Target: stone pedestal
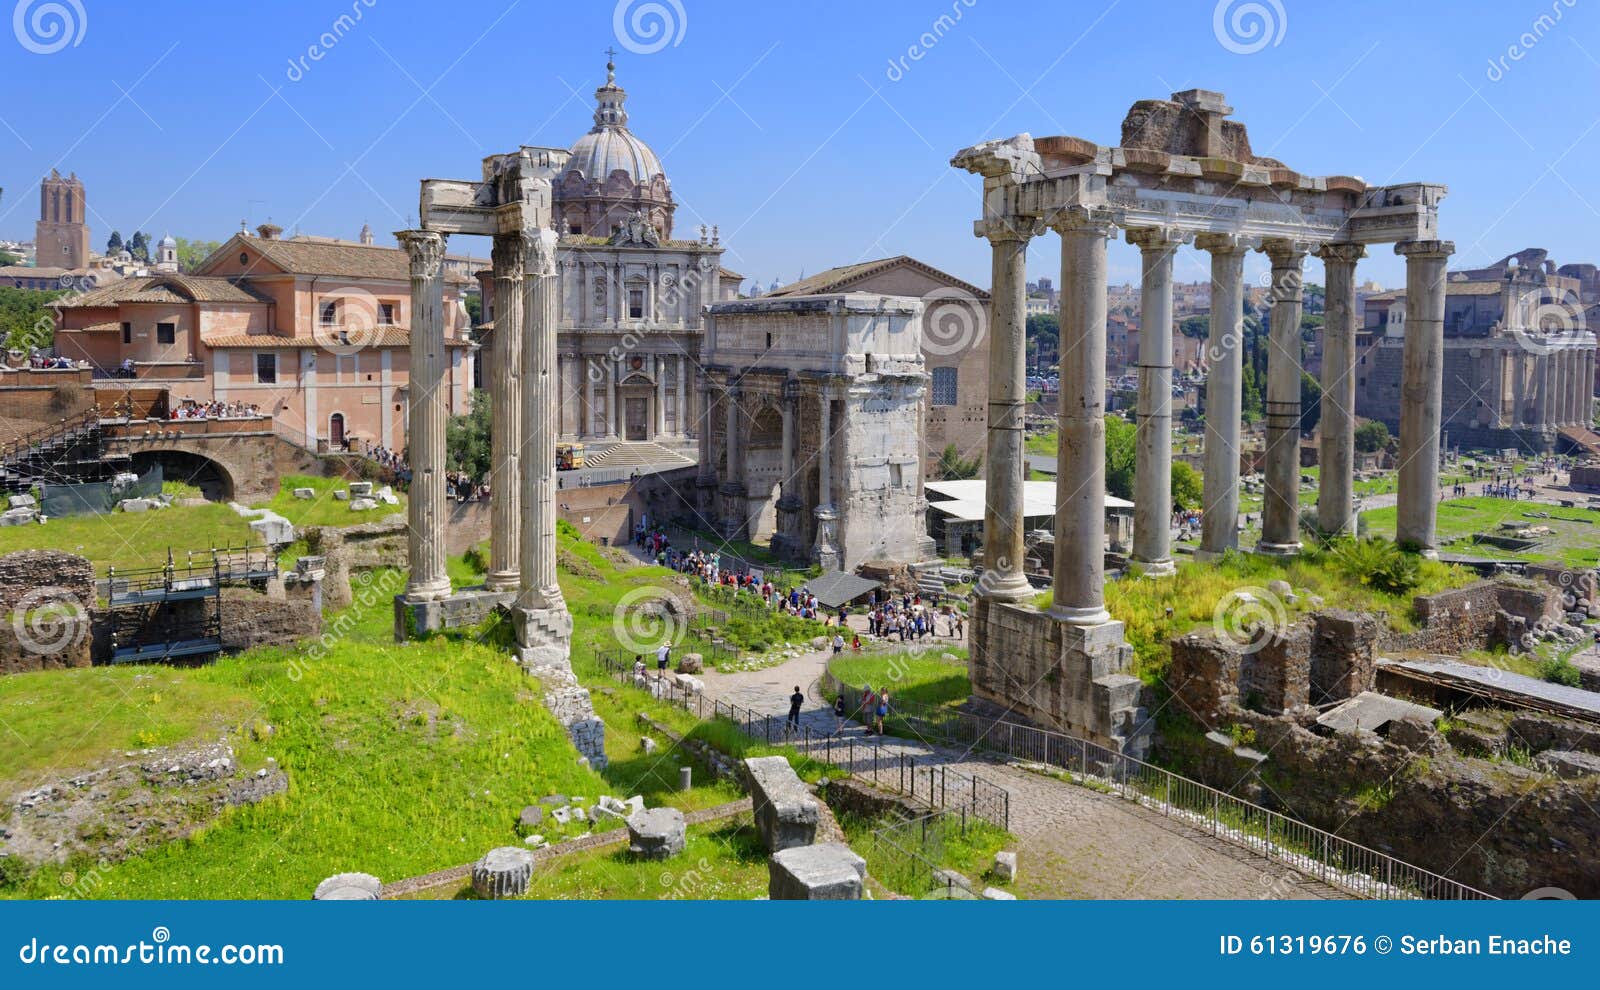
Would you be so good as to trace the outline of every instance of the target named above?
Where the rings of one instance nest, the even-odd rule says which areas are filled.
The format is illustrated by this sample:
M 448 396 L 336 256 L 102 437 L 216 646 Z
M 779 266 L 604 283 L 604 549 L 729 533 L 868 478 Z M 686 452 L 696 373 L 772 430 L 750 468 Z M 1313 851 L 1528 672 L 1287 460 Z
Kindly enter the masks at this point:
M 511 610 L 518 645 L 516 651 L 517 660 L 525 667 L 564 665 L 570 663 L 570 651 L 573 623 L 571 615 L 564 607 L 540 609 L 517 607 Z
M 866 874 L 866 861 L 842 843 L 825 843 L 786 849 L 773 856 L 769 862 L 769 897 L 773 900 L 861 900 Z

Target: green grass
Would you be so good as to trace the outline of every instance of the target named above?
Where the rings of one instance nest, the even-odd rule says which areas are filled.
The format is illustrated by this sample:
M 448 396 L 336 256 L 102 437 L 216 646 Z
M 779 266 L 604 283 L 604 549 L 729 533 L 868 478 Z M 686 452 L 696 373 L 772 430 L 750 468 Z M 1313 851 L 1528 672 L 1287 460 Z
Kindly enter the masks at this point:
M 1600 563 L 1600 510 L 1579 507 L 1567 508 L 1538 503 L 1473 496 L 1443 501 L 1438 508 L 1438 540 L 1443 550 L 1499 559 L 1532 561 L 1555 560 L 1574 567 L 1593 567 Z M 1512 551 L 1470 541 L 1478 533 L 1497 534 L 1501 522 L 1515 522 L 1525 526 L 1547 525 L 1554 531 L 1551 535 L 1540 539 L 1539 545 L 1524 551 Z M 1362 513 L 1371 534 L 1393 537 L 1396 525 L 1397 511 L 1393 506 Z M 1549 518 L 1528 518 L 1528 512 L 1548 513 Z
M 845 655 L 831 661 L 830 672 L 845 684 L 889 689 L 892 699 L 932 705 L 959 705 L 968 698 L 970 691 L 965 649 L 953 649 L 948 651 L 962 659 L 954 662 L 940 659 L 941 651 L 936 649 L 925 653 L 872 654 L 859 656 Z
M 956 871 L 974 883 L 976 893 L 986 886 L 1007 886 L 991 873 L 994 854 L 1004 849 L 1015 847 L 1015 836 L 981 819 L 969 819 L 963 824 L 958 814 L 947 814 L 934 819 L 925 833 L 918 826 L 908 825 L 894 833 L 892 844 L 876 842 L 873 832 L 899 822 L 895 818 L 871 818 L 842 813 L 838 819 L 851 847 L 867 860 L 869 878 L 897 893 L 913 897 L 927 896 L 932 885 L 930 866 Z M 905 854 L 915 850 L 920 860 Z
M 111 566 L 127 569 L 164 565 L 169 547 L 181 562 L 186 551 L 247 544 L 253 537 L 246 520 L 221 503 L 198 506 L 180 506 L 134 514 L 117 512 L 102 515 L 52 516 L 45 524 L 0 528 L 0 555 L 26 549 L 53 549 L 81 555 L 89 559 L 98 575 Z
M 380 503 L 377 509 L 359 512 L 349 510 L 350 502 L 336 499 L 333 494 L 336 490 L 347 489 L 351 480 L 343 478 L 330 478 L 300 475 L 286 475 L 281 478 L 280 489 L 266 507 L 289 520 L 297 527 L 318 526 L 342 527 L 377 521 L 389 515 L 406 513 L 406 495 L 396 491 L 400 504 L 392 506 Z M 311 488 L 316 493 L 313 499 L 300 499 L 293 496 L 294 488 Z M 383 486 L 374 482 L 374 492 Z

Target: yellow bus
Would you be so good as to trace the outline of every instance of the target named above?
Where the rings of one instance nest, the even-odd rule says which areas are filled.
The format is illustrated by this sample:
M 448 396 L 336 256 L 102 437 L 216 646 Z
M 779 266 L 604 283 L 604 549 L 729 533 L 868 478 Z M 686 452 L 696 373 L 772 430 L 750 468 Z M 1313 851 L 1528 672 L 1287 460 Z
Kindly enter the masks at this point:
M 556 465 L 558 470 L 575 470 L 584 468 L 584 445 L 580 443 L 557 443 L 556 448 Z

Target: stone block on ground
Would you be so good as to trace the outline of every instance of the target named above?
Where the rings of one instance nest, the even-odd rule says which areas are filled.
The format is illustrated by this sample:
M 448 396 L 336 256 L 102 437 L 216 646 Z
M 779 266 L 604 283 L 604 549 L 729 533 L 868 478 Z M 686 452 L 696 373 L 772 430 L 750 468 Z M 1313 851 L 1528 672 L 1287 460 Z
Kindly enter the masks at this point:
M 633 854 L 649 859 L 664 860 L 677 855 L 684 850 L 686 842 L 686 824 L 684 815 L 679 809 L 661 807 L 635 812 L 626 819 L 630 838 L 630 850 Z
M 535 805 L 525 806 L 519 816 L 518 825 L 523 828 L 532 828 L 538 826 L 543 820 L 545 812 L 543 807 Z
M 334 491 L 333 495 L 336 501 L 347 501 L 350 497 L 349 491 L 345 489 L 339 489 Z
M 866 861 L 845 845 L 838 842 L 787 848 L 774 854 L 769 861 L 769 897 L 773 900 L 858 900 L 862 898 L 866 873 Z
M 379 503 L 374 499 L 369 497 L 352 497 L 349 503 L 349 511 L 368 511 L 376 509 Z
M 32 509 L 37 507 L 37 501 L 31 494 L 24 493 L 10 495 L 8 501 L 8 508 L 14 509 L 23 508 L 27 508 Z
M 312 900 L 376 900 L 380 898 L 382 883 L 377 877 L 364 873 L 340 873 L 329 877 L 317 885 Z
M 384 504 L 393 506 L 399 504 L 399 499 L 393 492 L 392 488 L 386 485 L 375 493 L 375 498 L 380 502 Z
M 702 674 L 704 669 L 703 657 L 700 653 L 691 652 L 680 655 L 676 671 L 681 674 Z
M 799 846 L 810 845 L 814 840 L 820 816 L 819 804 L 783 756 L 749 758 L 743 763 L 753 803 L 755 820 L 767 850 L 773 853 Z
M 995 854 L 993 866 L 993 871 L 996 877 L 1006 882 L 1014 882 L 1017 875 L 1017 855 L 1015 851 L 1000 851 Z
M 534 857 L 529 850 L 518 847 L 499 847 L 491 850 L 472 866 L 471 883 L 478 896 L 485 899 L 500 899 L 519 896 L 526 892 L 532 873 Z
M 1013 901 L 1017 899 L 1015 895 L 995 887 L 986 887 L 982 892 L 983 899 L 992 900 L 1008 900 Z
M 653 755 L 659 748 L 658 743 L 651 737 L 646 736 L 641 738 L 641 749 L 645 755 Z
M 310 500 L 315 498 L 315 491 L 311 488 L 302 487 L 293 489 L 292 493 L 294 498 L 304 500 Z
M 348 490 L 352 497 L 370 497 L 373 493 L 373 483 L 369 481 L 354 481 L 349 483 Z
M 7 510 L 0 514 L 0 526 L 18 526 L 32 524 L 38 517 L 38 513 L 33 508 L 20 507 Z

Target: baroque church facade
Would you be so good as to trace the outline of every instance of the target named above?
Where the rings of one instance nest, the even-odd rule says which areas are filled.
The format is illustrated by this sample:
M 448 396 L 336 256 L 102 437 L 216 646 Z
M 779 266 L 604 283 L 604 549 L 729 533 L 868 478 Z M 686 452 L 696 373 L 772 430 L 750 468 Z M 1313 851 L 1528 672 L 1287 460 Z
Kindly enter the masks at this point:
M 561 285 L 558 348 L 560 390 L 558 430 L 561 440 L 605 447 L 618 442 L 650 442 L 691 456 L 698 444 L 699 390 L 696 385 L 704 328 L 704 308 L 719 300 L 737 298 L 741 276 L 721 266 L 722 247 L 717 233 L 702 226 L 695 238 L 674 238 L 675 203 L 670 183 L 654 150 L 629 130 L 625 91 L 615 84 L 614 64 L 609 64 L 606 84 L 595 91 L 594 126 L 572 146 L 567 169 L 554 185 L 553 205 L 559 241 L 557 257 Z M 493 334 L 494 292 L 492 270 L 477 273 L 483 293 L 485 332 Z M 487 361 L 492 350 L 486 345 L 479 353 Z

